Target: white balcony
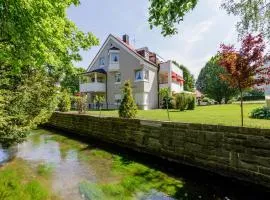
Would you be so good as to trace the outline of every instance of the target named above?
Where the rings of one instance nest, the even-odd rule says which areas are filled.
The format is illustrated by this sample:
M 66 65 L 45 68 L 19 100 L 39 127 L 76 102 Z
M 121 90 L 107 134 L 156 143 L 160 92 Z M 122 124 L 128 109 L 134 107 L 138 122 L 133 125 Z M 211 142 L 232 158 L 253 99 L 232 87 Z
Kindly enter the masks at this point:
M 106 85 L 105 83 L 97 82 L 93 82 L 91 83 L 86 83 L 80 84 L 80 92 L 105 92 L 106 90 Z
M 119 66 L 119 62 L 114 63 L 114 62 L 110 63 L 109 62 L 108 71 L 111 72 L 119 71 L 120 67 Z
M 160 89 L 163 88 L 170 88 L 171 90 L 171 92 L 176 93 L 184 92 L 183 91 L 183 86 L 182 86 L 179 84 L 172 82 L 171 84 L 167 83 L 161 84 L 159 85 Z

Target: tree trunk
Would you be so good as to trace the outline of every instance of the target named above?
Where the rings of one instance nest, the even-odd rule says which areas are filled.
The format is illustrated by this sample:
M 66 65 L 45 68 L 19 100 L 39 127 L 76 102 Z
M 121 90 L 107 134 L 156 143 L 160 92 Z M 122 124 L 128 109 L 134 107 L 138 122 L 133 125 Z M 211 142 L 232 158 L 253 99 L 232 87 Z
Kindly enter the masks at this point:
M 241 99 L 240 97 L 241 105 L 240 103 L 241 109 L 241 122 L 242 128 L 244 126 L 243 115 L 243 93 L 241 89 L 240 91 Z

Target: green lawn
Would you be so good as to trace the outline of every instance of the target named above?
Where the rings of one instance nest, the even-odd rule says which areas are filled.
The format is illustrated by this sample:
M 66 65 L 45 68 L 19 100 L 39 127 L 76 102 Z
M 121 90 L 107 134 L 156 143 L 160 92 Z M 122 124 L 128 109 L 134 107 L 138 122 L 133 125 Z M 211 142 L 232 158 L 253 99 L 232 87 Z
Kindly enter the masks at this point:
M 240 126 L 240 105 L 234 104 L 224 105 L 204 106 L 196 107 L 196 109 L 191 111 L 187 111 L 181 112 L 177 110 L 170 110 L 171 121 L 186 122 L 196 123 L 213 124 L 219 124 L 233 126 Z M 252 109 L 263 106 L 263 104 L 244 104 L 244 126 L 266 128 L 270 128 L 270 120 L 252 119 L 248 117 L 248 116 Z M 164 121 L 168 120 L 166 110 L 156 109 L 158 110 L 149 110 L 145 111 L 141 110 L 138 111 L 137 118 L 143 119 L 156 120 L 160 120 Z M 108 111 L 104 110 L 101 114 L 103 116 L 111 116 L 118 117 L 118 111 L 116 110 Z M 88 111 L 87 113 L 91 115 L 99 115 L 99 111 Z

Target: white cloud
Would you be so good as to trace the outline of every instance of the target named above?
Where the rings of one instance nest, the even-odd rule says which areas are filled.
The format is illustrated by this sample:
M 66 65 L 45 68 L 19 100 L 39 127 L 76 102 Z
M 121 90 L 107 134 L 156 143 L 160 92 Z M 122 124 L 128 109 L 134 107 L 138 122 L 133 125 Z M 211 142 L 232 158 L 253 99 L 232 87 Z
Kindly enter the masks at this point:
M 204 21 L 197 24 L 192 28 L 191 34 L 190 34 L 185 37 L 188 37 L 186 41 L 189 43 L 192 43 L 203 40 L 203 35 L 207 32 L 208 32 L 211 27 L 214 23 L 214 20 L 213 19 L 209 19 L 209 20 Z

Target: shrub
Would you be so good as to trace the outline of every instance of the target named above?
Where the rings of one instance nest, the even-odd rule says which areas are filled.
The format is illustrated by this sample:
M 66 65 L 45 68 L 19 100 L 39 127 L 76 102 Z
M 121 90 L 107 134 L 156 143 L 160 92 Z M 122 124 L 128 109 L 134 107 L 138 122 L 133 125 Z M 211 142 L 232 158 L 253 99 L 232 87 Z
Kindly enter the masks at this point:
M 187 99 L 187 97 L 185 93 L 180 93 L 178 94 L 177 94 L 175 99 L 176 109 L 180 109 L 178 110 L 183 111 L 187 108 L 187 102 L 188 104 Z
M 195 108 L 196 99 L 195 95 L 191 94 L 188 94 L 187 97 L 187 110 L 194 110 Z
M 175 96 L 175 105 L 176 109 L 179 109 L 180 111 L 189 110 L 194 110 L 195 108 L 196 99 L 194 94 L 184 93 L 180 93 Z
M 262 108 L 257 108 L 251 111 L 253 112 L 250 113 L 250 117 L 252 118 L 261 119 L 269 119 L 270 121 L 270 108 L 266 107 L 260 107 Z
M 63 112 L 67 112 L 70 111 L 71 107 L 71 99 L 70 94 L 66 91 L 68 90 L 64 90 L 60 93 L 59 98 L 59 102 L 58 107 L 59 111 Z
M 77 110 L 79 113 L 80 114 L 85 112 L 86 108 L 86 96 L 84 95 L 79 95 L 81 96 L 76 96 L 76 106 Z
M 123 98 L 120 105 L 119 110 L 119 117 L 126 118 L 135 118 L 135 117 L 137 113 L 137 107 L 134 100 L 132 95 L 132 91 L 131 86 L 129 81 L 126 81 L 124 85 L 123 91 Z

